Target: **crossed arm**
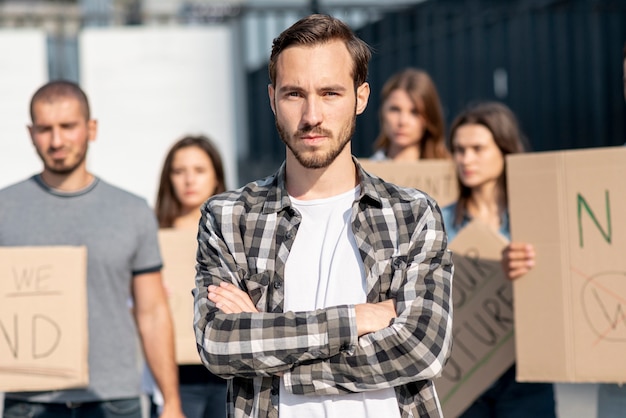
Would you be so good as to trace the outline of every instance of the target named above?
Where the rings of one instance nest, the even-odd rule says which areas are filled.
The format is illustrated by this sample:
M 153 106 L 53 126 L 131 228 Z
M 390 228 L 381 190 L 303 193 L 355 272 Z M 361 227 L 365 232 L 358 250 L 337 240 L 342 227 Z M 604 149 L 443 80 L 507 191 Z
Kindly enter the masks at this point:
M 445 247 L 446 239 L 439 222 L 431 214 L 416 225 L 406 255 L 406 263 L 392 279 L 392 299 L 376 304 L 341 305 L 308 312 L 262 312 L 267 305 L 268 278 L 250 278 L 238 265 L 245 265 L 245 259 L 239 260 L 220 236 L 211 227 L 200 232 L 196 285 L 194 325 L 201 359 L 212 372 L 223 377 L 283 376 L 287 389 L 295 393 L 331 394 L 381 389 L 432 378 L 439 375 L 451 348 L 451 291 L 452 265 L 449 251 Z
M 396 317 L 395 302 L 392 298 L 379 303 L 365 303 L 355 305 L 355 310 L 357 333 L 359 337 L 365 334 L 378 331 L 388 326 L 392 319 Z M 230 283 L 223 281 L 217 286 L 212 284 L 208 288 L 208 299 L 215 303 L 216 307 L 225 314 L 254 313 L 259 313 L 248 294 Z

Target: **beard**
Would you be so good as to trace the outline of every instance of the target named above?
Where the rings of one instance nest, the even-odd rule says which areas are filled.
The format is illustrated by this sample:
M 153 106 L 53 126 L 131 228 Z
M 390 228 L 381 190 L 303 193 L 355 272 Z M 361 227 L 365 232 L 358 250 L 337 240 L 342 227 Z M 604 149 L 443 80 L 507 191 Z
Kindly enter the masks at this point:
M 289 149 L 300 164 L 304 167 L 310 169 L 318 169 L 328 167 L 344 149 L 350 141 L 354 133 L 356 124 L 356 113 L 349 122 L 341 128 L 336 139 L 332 132 L 319 126 L 306 126 L 290 135 L 284 127 L 279 122 L 277 116 L 275 119 L 275 124 L 280 137 L 282 141 Z M 306 134 L 311 134 L 324 136 L 328 138 L 330 143 L 330 148 L 323 150 L 310 150 L 299 148 L 298 138 Z
M 85 146 L 85 149 L 80 151 L 80 152 L 76 157 L 69 165 L 64 161 L 56 161 L 51 159 L 41 151 L 37 150 L 40 157 L 44 164 L 45 169 L 49 172 L 58 175 L 67 175 L 72 173 L 85 161 L 87 153 L 87 149 Z

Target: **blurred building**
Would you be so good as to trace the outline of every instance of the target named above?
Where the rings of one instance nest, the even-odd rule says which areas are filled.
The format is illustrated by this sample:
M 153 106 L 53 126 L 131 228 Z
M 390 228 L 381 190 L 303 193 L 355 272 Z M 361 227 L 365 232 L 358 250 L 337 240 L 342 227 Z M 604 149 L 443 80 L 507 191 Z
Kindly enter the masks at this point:
M 376 0 L 0 0 L 0 28 L 38 28 L 46 31 L 48 74 L 50 79 L 67 79 L 80 82 L 79 36 L 81 29 L 89 27 L 118 27 L 122 26 L 169 27 L 215 25 L 228 25 L 236 35 L 236 82 L 237 109 L 239 116 L 237 146 L 241 169 L 238 177 L 244 180 L 268 174 L 282 157 L 283 151 L 274 152 L 279 143 L 265 149 L 260 154 L 250 155 L 250 143 L 263 144 L 274 139 L 274 134 L 267 138 L 250 137 L 247 111 L 250 107 L 249 100 L 254 100 L 254 107 L 259 101 L 268 108 L 266 92 L 259 98 L 248 86 L 249 77 L 239 73 L 258 73 L 258 69 L 265 69 L 273 38 L 299 18 L 313 12 L 320 12 L 334 15 L 349 23 L 355 29 L 379 20 L 385 12 L 400 10 L 425 0 L 398 0 L 383 2 Z M 259 80 L 266 89 L 267 77 L 261 76 Z M 268 123 L 273 127 L 273 122 L 271 118 L 264 125 Z
M 397 9 L 407 5 L 419 3 L 425 0 L 395 0 L 383 2 L 376 0 L 0 0 L 0 27 L 44 27 L 50 35 L 50 76 L 77 79 L 77 70 L 72 67 L 76 61 L 74 40 L 79 29 L 85 26 L 132 25 L 202 25 L 237 20 L 241 25 L 244 41 L 243 61 L 253 67 L 267 59 L 267 50 L 273 38 L 302 15 L 319 11 L 336 15 L 356 28 L 381 17 L 382 12 Z
M 0 0 L 0 27 L 42 27 L 48 32 L 49 77 L 78 80 L 77 31 L 86 26 L 146 25 L 155 26 L 228 24 L 237 34 L 238 65 L 246 74 L 238 85 L 241 90 L 238 108 L 245 114 L 241 126 L 245 132 L 239 142 L 242 172 L 239 177 L 243 181 L 269 173 L 282 159 L 285 152 L 275 130 L 273 116 L 267 104 L 266 86 L 268 81 L 266 66 L 272 39 L 295 20 L 312 12 L 330 13 L 349 23 L 375 50 L 368 77 L 373 91 L 368 108 L 358 120 L 352 148 L 358 157 L 368 156 L 378 129 L 378 94 L 385 79 L 405 66 L 421 67 L 431 74 L 440 92 L 447 123 L 467 103 L 478 100 L 498 100 L 507 104 L 517 114 L 533 150 L 554 150 L 623 144 L 626 139 L 625 110 L 622 88 L 622 50 L 626 37 L 626 2 L 622 0 L 415 0 L 110 0 Z

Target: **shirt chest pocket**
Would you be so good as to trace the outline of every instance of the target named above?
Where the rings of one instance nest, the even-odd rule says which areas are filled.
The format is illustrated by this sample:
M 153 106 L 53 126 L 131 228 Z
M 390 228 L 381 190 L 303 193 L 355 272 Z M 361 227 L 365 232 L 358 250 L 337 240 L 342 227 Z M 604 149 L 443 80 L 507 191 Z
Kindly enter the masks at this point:
M 369 300 L 369 302 L 377 302 L 386 300 L 395 297 L 404 280 L 407 265 L 406 256 L 398 256 L 376 261 L 372 268 L 371 272 L 370 283 L 373 283 L 372 290 L 369 294 L 378 294 L 378 300 L 375 301 Z

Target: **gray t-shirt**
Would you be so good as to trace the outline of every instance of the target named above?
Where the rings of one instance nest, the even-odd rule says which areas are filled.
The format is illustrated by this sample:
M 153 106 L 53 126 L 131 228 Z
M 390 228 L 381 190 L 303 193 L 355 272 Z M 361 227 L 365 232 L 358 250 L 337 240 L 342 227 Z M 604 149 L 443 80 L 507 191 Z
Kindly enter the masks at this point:
M 68 193 L 57 191 L 46 186 L 38 175 L 0 190 L 0 246 L 86 245 L 88 253 L 88 271 L 89 387 L 85 389 L 45 392 L 11 393 L 7 397 L 43 402 L 78 402 L 133 397 L 140 395 L 140 353 L 136 328 L 129 306 L 133 275 L 160 270 L 162 264 L 157 237 L 157 224 L 154 214 L 144 199 L 115 187 L 97 178 L 86 188 L 78 192 Z

